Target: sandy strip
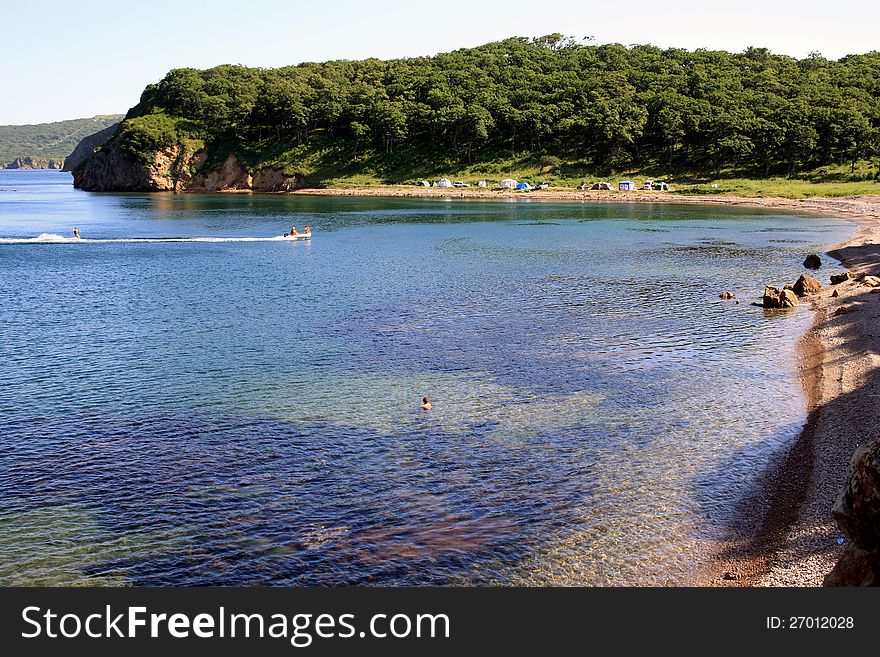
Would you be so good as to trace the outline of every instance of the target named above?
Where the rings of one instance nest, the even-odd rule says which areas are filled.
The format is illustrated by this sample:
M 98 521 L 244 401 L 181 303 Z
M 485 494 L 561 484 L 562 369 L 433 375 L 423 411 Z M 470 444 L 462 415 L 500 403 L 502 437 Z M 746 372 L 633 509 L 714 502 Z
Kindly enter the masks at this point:
M 880 196 L 792 199 L 773 197 L 745 197 L 726 195 L 680 195 L 673 192 L 645 191 L 620 192 L 616 191 L 578 191 L 571 189 L 554 188 L 524 192 L 509 190 L 494 191 L 486 188 L 447 188 L 386 185 L 343 188 L 307 189 L 283 193 L 295 196 L 374 197 L 456 199 L 476 199 L 502 201 L 569 201 L 617 203 L 659 203 L 736 206 L 792 210 L 861 218 L 870 217 L 877 218 L 877 208 Z
M 853 239 L 830 250 L 816 276 L 823 282 L 823 291 L 810 299 L 816 314 L 813 326 L 799 343 L 799 367 L 808 402 L 808 421 L 799 437 L 787 452 L 769 464 L 756 489 L 742 500 L 725 540 L 708 547 L 706 555 L 694 555 L 698 565 L 693 584 L 707 586 L 820 586 L 842 551 L 839 541 L 844 538 L 832 519 L 831 510 L 848 474 L 851 456 L 858 445 L 880 436 L 880 296 L 855 280 L 831 286 L 829 276 L 849 268 L 854 274 L 880 274 L 880 196 L 794 199 L 723 196 L 681 196 L 666 192 L 580 192 L 568 190 L 542 190 L 529 192 L 493 191 L 480 188 L 456 189 L 399 187 L 305 190 L 295 194 L 392 197 L 465 198 L 493 200 L 664 203 L 737 206 L 790 210 L 850 218 L 861 227 Z M 768 412 L 772 412 L 772 400 L 768 400 Z

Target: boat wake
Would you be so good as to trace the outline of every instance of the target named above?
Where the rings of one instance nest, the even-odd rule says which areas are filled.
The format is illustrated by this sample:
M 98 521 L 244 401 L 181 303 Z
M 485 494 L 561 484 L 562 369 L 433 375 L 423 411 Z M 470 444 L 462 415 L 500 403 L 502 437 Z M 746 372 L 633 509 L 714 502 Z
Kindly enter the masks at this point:
M 310 236 L 299 235 L 295 236 L 253 237 L 193 237 L 117 238 L 98 239 L 67 237 L 51 233 L 43 233 L 35 237 L 29 238 L 0 238 L 0 244 L 90 244 L 113 243 L 172 243 L 191 242 L 216 243 L 239 242 L 287 242 L 309 240 Z

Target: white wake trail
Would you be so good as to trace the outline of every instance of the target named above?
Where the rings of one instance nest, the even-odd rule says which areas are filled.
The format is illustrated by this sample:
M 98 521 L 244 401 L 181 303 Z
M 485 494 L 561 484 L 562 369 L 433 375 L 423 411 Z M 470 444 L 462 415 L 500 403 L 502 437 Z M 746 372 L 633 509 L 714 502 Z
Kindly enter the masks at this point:
M 42 233 L 36 237 L 28 238 L 0 238 L 0 244 L 95 244 L 118 243 L 186 243 L 191 242 L 214 243 L 243 242 L 288 242 L 309 240 L 310 236 L 299 235 L 295 236 L 251 237 L 193 237 L 119 238 L 98 239 L 67 237 L 52 233 Z

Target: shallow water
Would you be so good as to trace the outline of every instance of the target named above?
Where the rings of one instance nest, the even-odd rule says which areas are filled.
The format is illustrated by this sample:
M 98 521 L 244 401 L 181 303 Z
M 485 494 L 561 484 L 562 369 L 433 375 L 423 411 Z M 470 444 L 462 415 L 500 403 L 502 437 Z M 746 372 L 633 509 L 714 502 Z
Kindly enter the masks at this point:
M 685 581 L 700 542 L 719 536 L 734 504 L 771 456 L 793 439 L 804 422 L 804 400 L 796 372 L 795 341 L 813 319 L 806 304 L 794 312 L 770 313 L 749 304 L 767 282 L 794 282 L 805 254 L 841 241 L 852 229 L 841 220 L 716 207 L 256 196 L 99 195 L 73 191 L 67 173 L 0 171 L 0 584 L 659 584 Z M 292 226 L 312 225 L 313 240 L 291 243 L 275 239 Z M 724 288 L 738 292 L 740 304 L 717 299 Z M 417 408 L 426 393 L 435 404 L 428 414 Z M 85 239 L 70 243 L 73 225 Z

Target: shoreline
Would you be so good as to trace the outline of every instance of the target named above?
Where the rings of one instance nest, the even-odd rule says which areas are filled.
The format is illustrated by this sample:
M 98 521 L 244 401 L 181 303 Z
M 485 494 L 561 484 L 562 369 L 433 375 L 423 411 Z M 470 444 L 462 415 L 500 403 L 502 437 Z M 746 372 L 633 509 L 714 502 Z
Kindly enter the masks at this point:
M 880 274 L 880 196 L 790 199 L 776 197 L 704 196 L 681 196 L 668 192 L 589 192 L 542 190 L 526 194 L 507 190 L 380 187 L 297 191 L 298 195 L 539 201 L 740 206 L 834 216 L 854 222 L 858 228 L 850 240 L 830 248 L 823 256 L 823 268 L 813 273 L 822 283 L 822 291 L 806 299 L 815 314 L 813 323 L 797 343 L 798 375 L 804 388 L 807 414 L 805 425 L 793 443 L 769 461 L 753 487 L 738 503 L 724 537 L 697 558 L 692 584 L 699 586 L 821 586 L 844 550 L 840 540 L 849 540 L 837 526 L 830 512 L 846 481 L 852 456 L 858 445 L 880 434 L 880 376 L 871 373 L 880 370 L 880 336 L 871 328 L 880 324 L 880 298 L 854 280 L 831 286 L 829 276 L 847 269 L 854 274 Z
M 811 327 L 797 342 L 798 374 L 804 389 L 807 415 L 805 424 L 794 442 L 771 460 L 734 509 L 734 518 L 722 538 L 697 555 L 691 584 L 698 586 L 820 586 L 844 550 L 838 540 L 845 537 L 834 522 L 830 510 L 844 486 L 853 452 L 864 438 L 880 435 L 880 413 L 872 412 L 873 399 L 880 399 L 880 381 L 864 386 L 866 374 L 880 366 L 880 337 L 871 334 L 871 324 L 880 324 L 880 303 L 873 303 L 871 311 L 834 315 L 839 308 L 859 306 L 877 300 L 854 280 L 833 287 L 828 275 L 848 269 L 854 273 L 880 274 L 880 246 L 870 246 L 880 243 L 880 196 L 789 198 L 722 195 L 683 196 L 670 192 L 632 191 L 535 190 L 525 193 L 511 190 L 495 191 L 484 188 L 428 188 L 405 186 L 380 186 L 358 188 L 303 189 L 282 194 L 297 196 L 361 197 L 530 202 L 565 202 L 659 204 L 742 207 L 832 216 L 849 220 L 859 226 L 853 238 L 826 251 L 822 269 L 813 273 L 823 284 L 821 292 L 806 299 L 815 314 Z
M 844 551 L 839 539 L 849 540 L 837 526 L 830 512 L 846 481 L 852 456 L 859 444 L 880 434 L 880 375 L 871 376 L 871 371 L 880 370 L 880 336 L 871 330 L 880 323 L 880 298 L 855 280 L 831 286 L 829 276 L 847 269 L 854 274 L 880 274 L 880 196 L 790 199 L 776 197 L 704 196 L 681 196 L 668 192 L 588 192 L 544 190 L 529 193 L 475 189 L 383 187 L 297 191 L 295 195 L 501 200 L 506 201 L 547 201 L 738 206 L 792 211 L 838 217 L 854 222 L 858 228 L 850 240 L 833 246 L 823 254 L 823 268 L 811 273 L 822 282 L 822 291 L 806 299 L 815 314 L 813 323 L 797 343 L 798 375 L 804 388 L 807 415 L 805 424 L 793 443 L 769 461 L 754 485 L 735 506 L 733 522 L 725 529 L 725 536 L 697 557 L 692 585 L 747 587 L 784 586 L 819 587 Z M 835 315 L 842 308 L 853 311 Z
M 715 545 L 697 575 L 696 586 L 820 586 L 843 552 L 842 540 L 850 540 L 838 529 L 830 510 L 843 489 L 855 447 L 880 435 L 880 416 L 876 411 L 880 383 L 875 372 L 880 364 L 880 337 L 874 328 L 880 320 L 880 298 L 854 279 L 832 286 L 828 275 L 848 270 L 854 274 L 880 273 L 880 196 L 849 199 L 809 199 L 811 208 L 826 208 L 828 213 L 857 221 L 859 228 L 851 239 L 829 249 L 821 270 L 816 273 L 824 288 L 808 299 L 816 316 L 810 328 L 798 342 L 798 369 L 807 402 L 807 420 L 795 442 L 770 462 L 753 489 L 740 502 L 725 538 Z
M 301 189 L 296 191 L 271 193 L 287 196 L 313 196 L 458 200 L 520 201 L 525 202 L 556 202 L 560 201 L 623 204 L 629 203 L 648 204 L 711 205 L 748 207 L 791 210 L 808 213 L 829 213 L 848 219 L 880 219 L 880 196 L 812 197 L 797 199 L 770 196 L 754 197 L 721 194 L 715 195 L 680 195 L 673 192 L 649 191 L 578 191 L 570 189 L 551 189 L 520 192 L 511 190 L 495 191 L 484 188 L 432 188 L 396 185 L 367 187 L 350 187 Z M 246 190 L 225 190 L 214 193 L 250 194 L 259 193 Z

